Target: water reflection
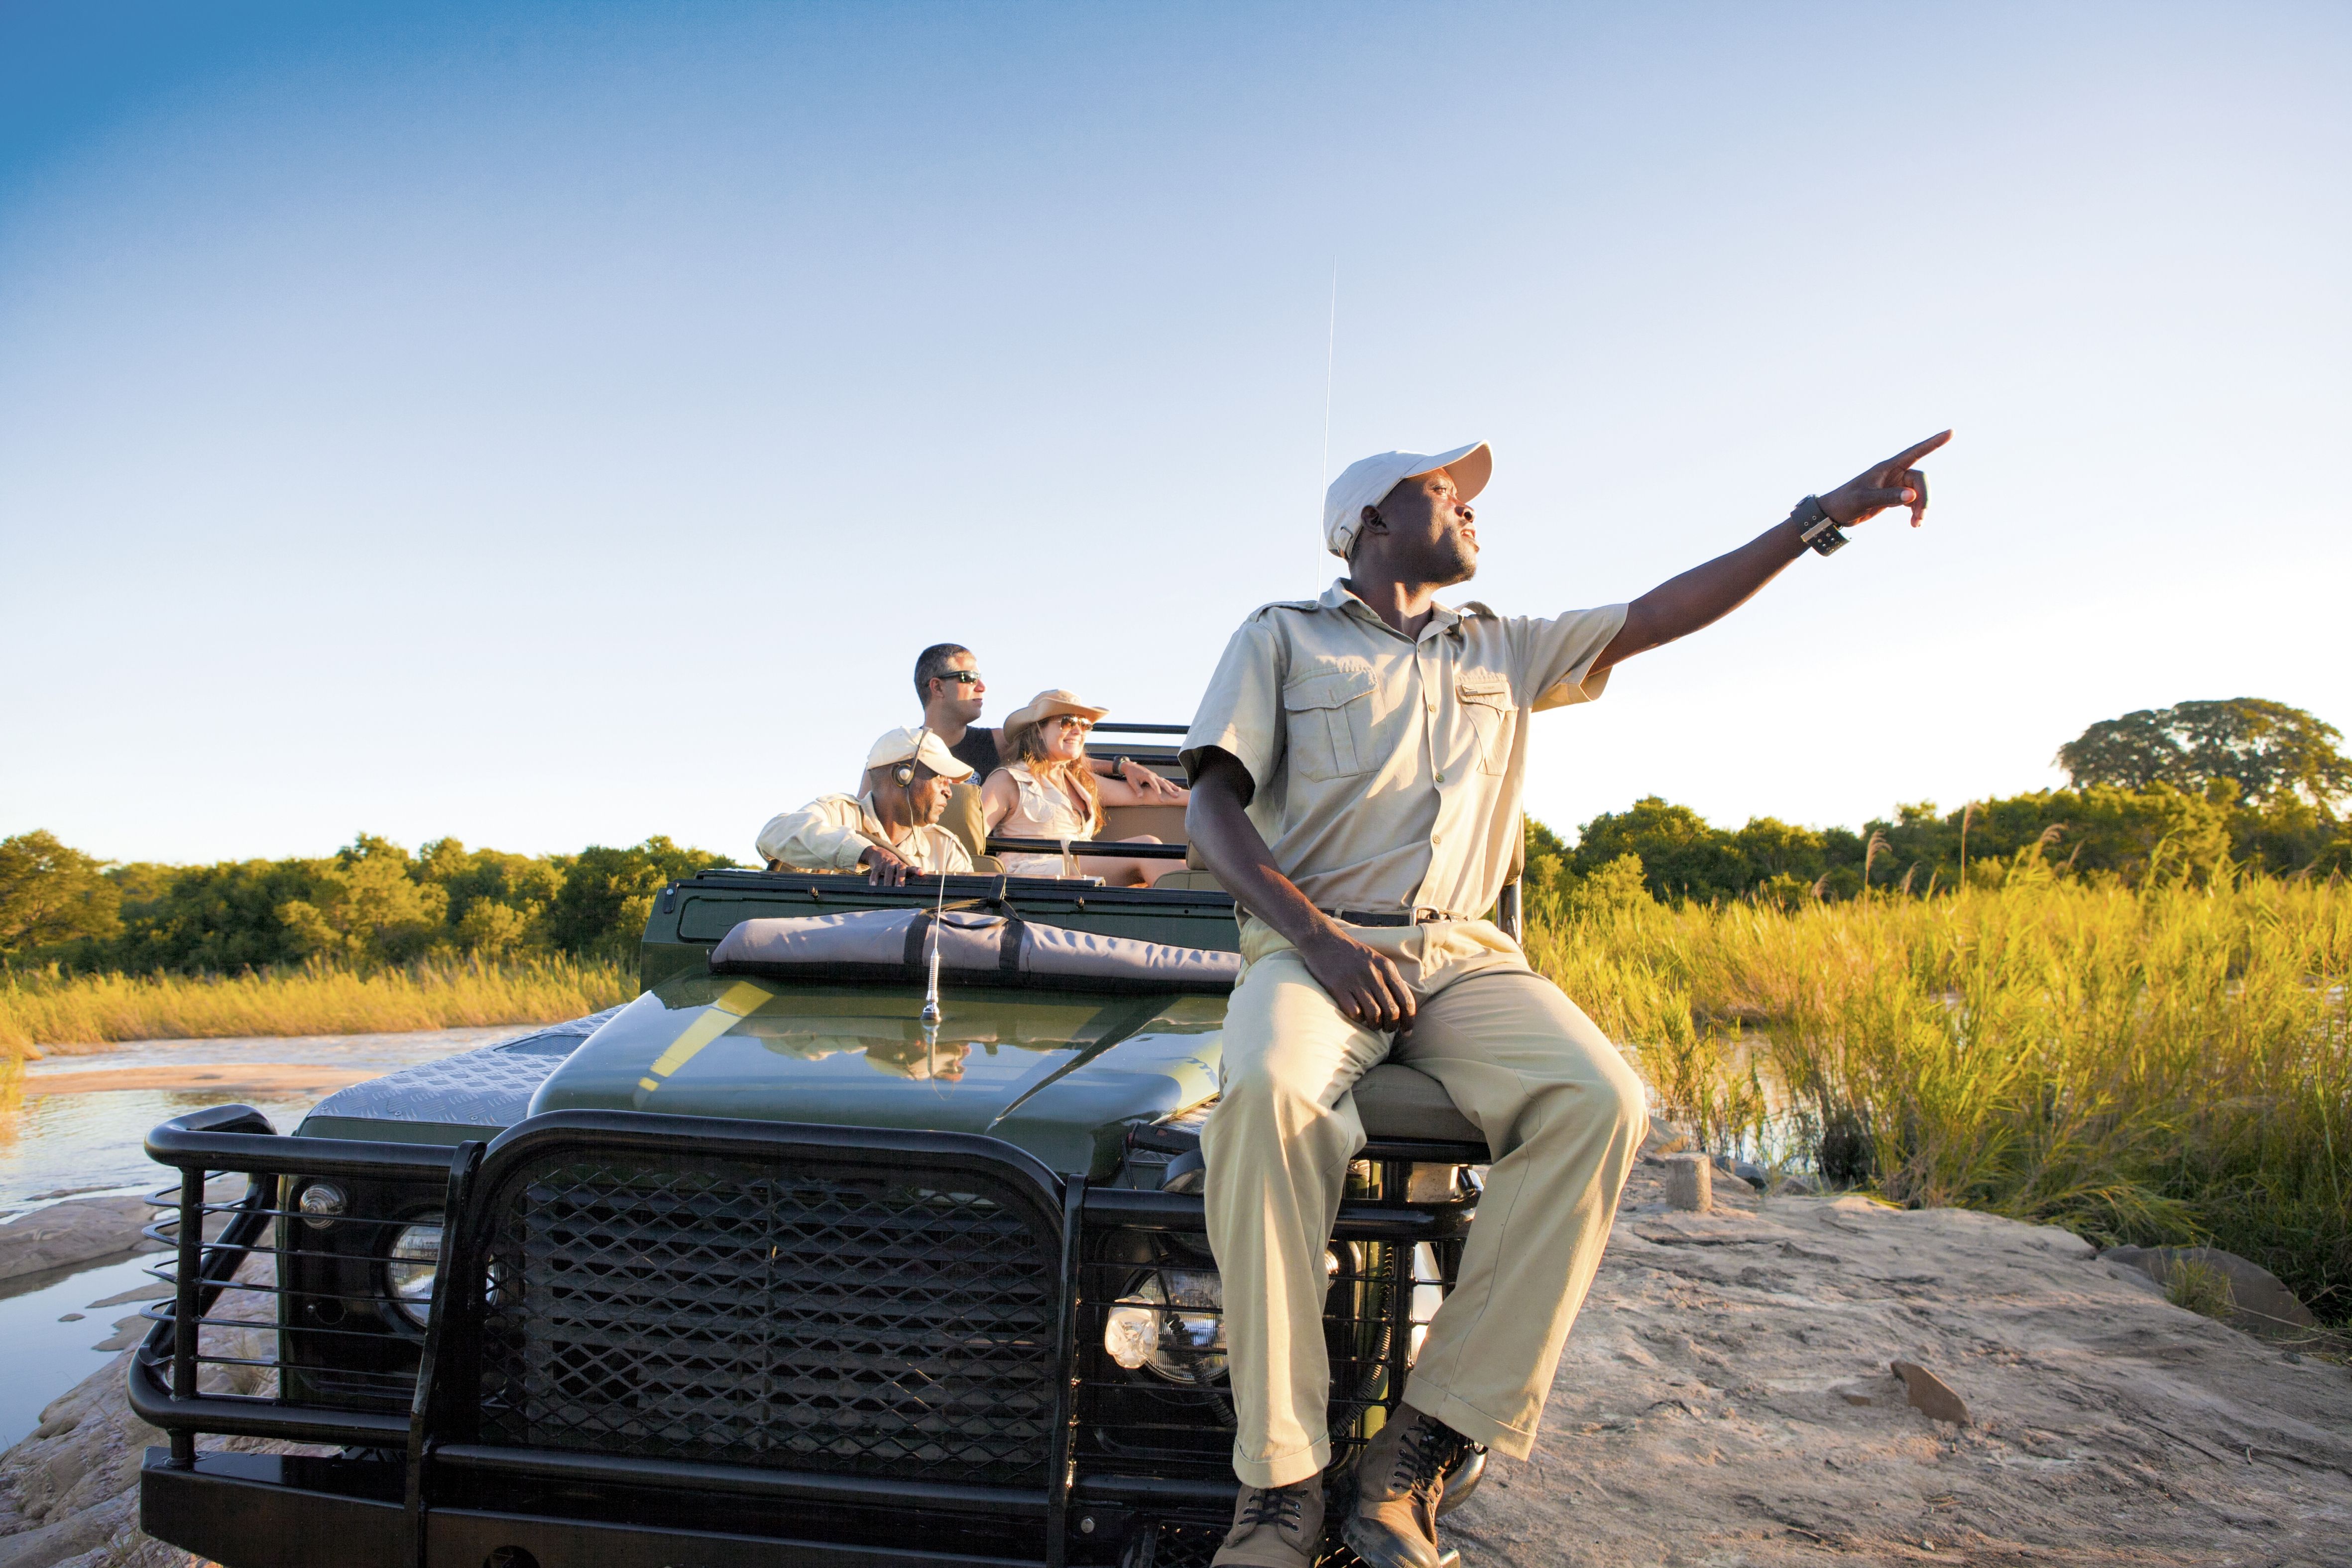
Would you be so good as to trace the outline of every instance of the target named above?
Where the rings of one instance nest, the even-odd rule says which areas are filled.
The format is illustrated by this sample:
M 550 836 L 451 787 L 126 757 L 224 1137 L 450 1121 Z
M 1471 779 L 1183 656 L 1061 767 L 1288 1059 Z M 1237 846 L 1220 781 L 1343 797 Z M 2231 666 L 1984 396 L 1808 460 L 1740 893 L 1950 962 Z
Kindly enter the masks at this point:
M 0 1221 L 39 1196 L 163 1181 L 166 1175 L 143 1155 L 143 1138 L 155 1124 L 174 1115 L 224 1103 L 252 1103 L 281 1132 L 291 1131 L 328 1088 L 257 1092 L 236 1082 L 239 1072 L 266 1082 L 265 1066 L 295 1066 L 373 1074 L 398 1070 L 527 1031 L 519 1026 L 396 1034 L 132 1042 L 102 1051 L 49 1057 L 7 1075 L 0 1086 Z M 96 1074 L 126 1070 L 226 1071 L 220 1084 L 47 1093 L 39 1092 L 43 1080 L 70 1074 L 79 1083 Z

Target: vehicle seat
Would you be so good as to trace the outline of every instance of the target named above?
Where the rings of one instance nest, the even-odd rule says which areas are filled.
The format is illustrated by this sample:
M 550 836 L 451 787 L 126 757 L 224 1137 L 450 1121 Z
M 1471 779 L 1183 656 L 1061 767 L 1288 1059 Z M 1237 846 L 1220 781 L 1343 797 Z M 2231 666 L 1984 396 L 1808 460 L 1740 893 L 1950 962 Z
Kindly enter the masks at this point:
M 1358 1082 L 1353 1091 L 1360 1119 L 1370 1139 L 1424 1140 L 1475 1145 L 1481 1151 L 1477 1160 L 1485 1161 L 1486 1137 L 1454 1105 L 1443 1084 L 1428 1074 L 1402 1063 L 1391 1061 L 1376 1065 Z
M 987 857 L 985 821 L 980 789 L 976 784 L 967 781 L 954 784 L 940 823 L 961 841 L 977 866 Z
M 1186 842 L 1185 806 L 1155 804 L 1103 807 L 1103 823 L 1097 834 L 1100 841 L 1145 836 L 1156 837 L 1164 843 Z

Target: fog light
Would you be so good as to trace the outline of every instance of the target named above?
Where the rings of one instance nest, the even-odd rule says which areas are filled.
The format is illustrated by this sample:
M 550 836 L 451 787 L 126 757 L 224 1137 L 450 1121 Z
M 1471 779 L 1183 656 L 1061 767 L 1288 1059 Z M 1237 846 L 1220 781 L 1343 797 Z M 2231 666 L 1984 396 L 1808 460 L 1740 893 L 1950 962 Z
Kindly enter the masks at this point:
M 442 1239 L 442 1219 L 437 1216 L 403 1227 L 394 1237 L 384 1274 L 392 1304 L 408 1321 L 419 1328 L 425 1326 L 430 1315 Z
M 340 1187 L 326 1182 L 313 1182 L 304 1186 L 299 1197 L 297 1206 L 310 1228 L 323 1230 L 330 1228 L 337 1218 L 343 1216 L 348 1210 L 348 1197 Z
M 1227 1373 L 1226 1337 L 1222 1314 L 1222 1281 L 1214 1270 L 1164 1270 L 1154 1272 L 1135 1291 L 1119 1298 L 1108 1315 L 1104 1336 L 1105 1348 L 1116 1363 L 1129 1370 L 1147 1369 L 1169 1381 L 1190 1385 L 1222 1380 Z

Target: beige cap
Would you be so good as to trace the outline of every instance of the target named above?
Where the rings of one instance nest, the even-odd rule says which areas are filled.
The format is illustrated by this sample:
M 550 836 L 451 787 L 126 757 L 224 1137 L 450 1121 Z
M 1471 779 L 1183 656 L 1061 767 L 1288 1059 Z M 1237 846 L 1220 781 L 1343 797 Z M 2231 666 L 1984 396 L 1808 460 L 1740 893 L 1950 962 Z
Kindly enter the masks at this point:
M 1052 716 L 1063 714 L 1076 715 L 1093 724 L 1108 715 L 1109 709 L 1086 705 L 1068 690 L 1056 688 L 1042 692 L 1028 704 L 1008 716 L 1002 726 L 1000 750 L 1009 760 L 1017 753 L 1020 734 Z
M 928 728 L 898 727 L 883 733 L 869 750 L 866 765 L 868 771 L 914 758 L 939 776 L 956 780 L 970 777 L 975 769 L 953 756 L 942 740 Z
M 1328 550 L 1344 559 L 1359 528 L 1362 507 L 1376 505 L 1401 481 L 1444 469 L 1448 471 L 1461 500 L 1467 501 L 1481 492 L 1491 476 L 1492 455 L 1489 444 L 1480 441 L 1443 454 L 1426 455 L 1392 452 L 1369 456 L 1351 465 L 1328 487 L 1324 517 L 1324 533 Z

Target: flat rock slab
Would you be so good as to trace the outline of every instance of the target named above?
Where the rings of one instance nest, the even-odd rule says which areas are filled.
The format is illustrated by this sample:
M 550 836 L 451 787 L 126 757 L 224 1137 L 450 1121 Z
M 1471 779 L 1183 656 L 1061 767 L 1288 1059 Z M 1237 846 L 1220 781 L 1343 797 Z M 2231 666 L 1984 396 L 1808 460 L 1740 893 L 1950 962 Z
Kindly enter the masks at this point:
M 1739 1198 L 1727 1181 L 1704 1216 L 1670 1209 L 1661 1166 L 1638 1166 L 1596 1284 L 1565 1352 L 1530 1461 L 1493 1460 L 1483 1488 L 1446 1521 L 1467 1564 L 1690 1565 L 1861 1563 L 2339 1565 L 2352 1560 L 2352 1373 L 2179 1309 L 2068 1232 L 1961 1210 L 1898 1211 L 1859 1197 Z M 1934 1418 L 1889 1367 L 1898 1361 L 1930 1373 L 1969 1417 L 1966 1426 Z
M 153 1220 L 155 1212 L 142 1198 L 133 1196 L 74 1199 L 50 1205 L 0 1228 L 0 1281 L 38 1274 L 158 1245 L 142 1239 L 142 1228 Z
M 30 1278 L 133 1253 L 161 1249 L 161 1244 L 143 1237 L 144 1228 L 156 1220 L 159 1212 L 141 1196 L 112 1196 L 58 1201 L 0 1227 L 0 1294 L 15 1294 L 41 1282 Z M 234 1201 L 246 1191 L 245 1176 L 215 1176 L 207 1186 L 206 1199 L 214 1204 Z M 216 1237 L 228 1222 L 226 1214 L 212 1213 L 205 1218 L 206 1237 Z M 159 1187 L 172 1173 L 158 1171 Z

